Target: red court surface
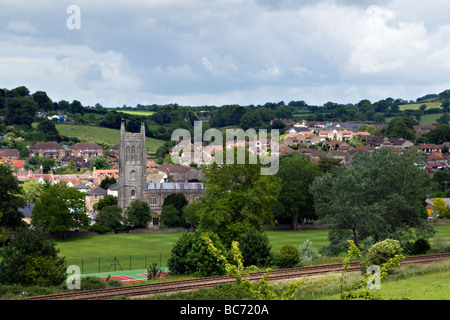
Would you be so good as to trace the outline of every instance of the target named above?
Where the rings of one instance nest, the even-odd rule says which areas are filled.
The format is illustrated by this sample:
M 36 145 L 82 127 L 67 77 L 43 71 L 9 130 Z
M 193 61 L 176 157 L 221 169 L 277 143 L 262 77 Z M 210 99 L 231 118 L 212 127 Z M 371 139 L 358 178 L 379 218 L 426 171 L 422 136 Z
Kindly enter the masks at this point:
M 126 276 L 112 276 L 108 278 L 111 280 L 118 280 L 122 282 L 123 283 L 131 283 L 143 281 L 142 279 L 137 279 L 132 277 Z M 101 277 L 99 278 L 105 281 L 106 281 L 107 277 Z

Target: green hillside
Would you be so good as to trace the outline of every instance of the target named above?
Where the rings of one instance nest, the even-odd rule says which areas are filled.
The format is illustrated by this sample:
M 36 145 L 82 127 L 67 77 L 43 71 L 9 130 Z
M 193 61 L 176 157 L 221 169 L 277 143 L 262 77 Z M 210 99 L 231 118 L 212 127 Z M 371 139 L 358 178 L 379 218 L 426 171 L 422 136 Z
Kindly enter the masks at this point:
M 65 124 L 56 124 L 56 127 L 60 135 L 70 137 L 75 137 L 83 141 L 90 142 L 94 142 L 100 144 L 105 144 L 109 146 L 112 146 L 120 142 L 120 130 L 113 129 L 102 127 L 97 126 Z M 155 153 L 158 148 L 163 145 L 164 141 L 155 139 L 154 138 L 146 137 L 146 142 L 147 152 L 151 154 Z

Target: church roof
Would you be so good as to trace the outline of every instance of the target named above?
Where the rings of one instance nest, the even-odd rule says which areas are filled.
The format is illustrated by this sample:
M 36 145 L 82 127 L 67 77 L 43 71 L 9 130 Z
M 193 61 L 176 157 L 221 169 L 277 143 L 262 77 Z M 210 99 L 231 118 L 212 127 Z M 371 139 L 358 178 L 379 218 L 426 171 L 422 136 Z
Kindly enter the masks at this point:
M 192 182 L 186 182 L 178 183 L 167 182 L 163 183 L 147 183 L 147 189 L 150 190 L 158 190 L 162 189 L 167 190 L 200 190 L 204 189 L 204 185 L 202 183 Z

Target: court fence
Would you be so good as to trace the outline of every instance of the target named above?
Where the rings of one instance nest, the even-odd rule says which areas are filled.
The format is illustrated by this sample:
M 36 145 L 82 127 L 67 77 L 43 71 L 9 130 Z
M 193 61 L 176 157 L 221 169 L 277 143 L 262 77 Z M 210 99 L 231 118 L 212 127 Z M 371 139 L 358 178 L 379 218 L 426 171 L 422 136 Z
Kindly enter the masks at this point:
M 168 257 L 163 257 L 161 253 L 158 257 L 153 254 L 149 255 L 145 254 L 143 255 L 126 255 L 103 257 L 94 257 L 74 259 L 66 259 L 65 264 L 66 264 L 66 268 L 71 265 L 75 265 L 79 267 L 82 274 L 97 273 L 112 272 L 133 270 L 148 269 L 153 263 L 157 263 L 158 268 L 164 267 L 163 264 L 166 264 Z

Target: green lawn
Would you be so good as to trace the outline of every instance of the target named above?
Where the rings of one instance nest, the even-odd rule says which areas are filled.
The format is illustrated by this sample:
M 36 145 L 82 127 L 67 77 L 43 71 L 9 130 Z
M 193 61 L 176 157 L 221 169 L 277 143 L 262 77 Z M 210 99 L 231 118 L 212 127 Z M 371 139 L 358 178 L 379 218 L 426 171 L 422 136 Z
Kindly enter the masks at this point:
M 173 244 L 180 238 L 181 233 L 124 233 L 124 234 L 72 237 L 64 241 L 60 240 L 56 240 L 57 247 L 60 251 L 60 255 L 65 257 L 68 264 L 80 265 L 83 260 L 84 265 L 89 263 L 95 265 L 93 271 L 97 272 L 100 257 L 100 264 L 110 264 L 115 256 L 122 263 L 129 265 L 130 255 L 132 260 L 146 260 L 148 263 L 157 262 L 159 266 L 166 266 Z M 283 244 L 290 243 L 299 246 L 309 238 L 315 248 L 319 248 L 328 244 L 327 235 L 328 231 L 324 229 L 318 230 L 283 231 L 268 231 L 267 234 L 273 251 L 277 253 Z
M 91 236 L 71 237 L 64 241 L 60 240 L 56 240 L 57 249 L 60 249 L 60 256 L 66 257 L 68 265 L 74 264 L 79 265 L 83 258 L 83 263 L 92 262 L 97 267 L 99 258 L 101 258 L 101 264 L 106 263 L 110 264 L 114 257 L 129 265 L 130 255 L 134 261 L 146 259 L 147 264 L 153 262 L 157 262 L 159 266 L 166 266 L 173 245 L 182 233 L 124 233 L 119 234 Z M 308 238 L 312 243 L 313 247 L 318 249 L 324 246 L 328 245 L 328 230 L 324 229 L 315 229 L 311 230 L 302 230 L 266 231 L 274 253 L 280 250 L 283 244 L 290 243 L 296 246 L 301 246 Z M 443 234 L 450 241 L 450 226 L 439 226 L 435 228 L 439 234 Z
M 104 144 L 112 146 L 120 142 L 120 130 L 96 126 L 82 125 L 78 125 L 56 124 L 56 128 L 61 135 L 71 137 L 75 137 L 83 141 L 90 142 L 94 142 L 100 144 Z M 151 154 L 155 153 L 158 148 L 164 144 L 164 141 L 148 137 L 146 137 L 146 142 L 147 152 Z

